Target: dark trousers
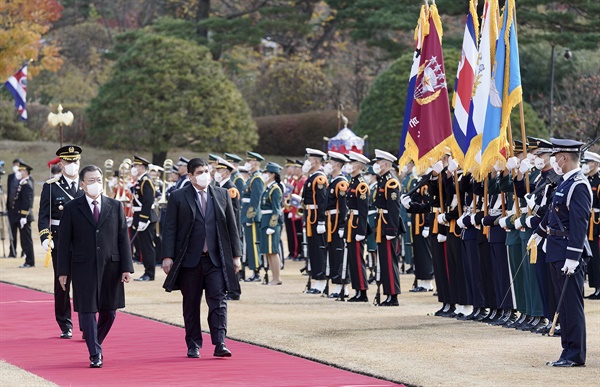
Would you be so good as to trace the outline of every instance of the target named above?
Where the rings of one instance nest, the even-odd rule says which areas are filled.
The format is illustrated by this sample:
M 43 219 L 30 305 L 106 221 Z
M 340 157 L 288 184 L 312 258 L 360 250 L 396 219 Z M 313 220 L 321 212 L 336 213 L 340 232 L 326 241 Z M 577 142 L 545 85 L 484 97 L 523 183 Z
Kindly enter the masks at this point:
M 140 251 L 140 255 L 142 262 L 144 266 L 144 275 L 148 276 L 153 280 L 155 276 L 155 247 L 153 241 L 155 237 L 155 223 L 150 223 L 148 227 L 144 231 L 138 232 L 136 237 Z
M 364 246 L 364 242 L 355 240 L 347 243 L 347 261 L 349 269 L 352 288 L 356 290 L 364 290 L 368 289 L 366 261 L 363 256 Z
M 449 284 L 451 300 L 451 304 L 469 305 L 465 282 L 462 253 L 463 255 L 462 246 L 462 242 L 460 237 L 449 231 L 447 237 L 447 250 L 448 262 Z
M 600 288 L 600 237 L 596 236 L 595 240 L 589 241 L 590 246 L 592 254 L 592 256 L 589 261 L 588 268 L 587 266 L 589 286 L 593 288 Z
M 297 257 L 300 252 L 299 249 L 299 245 L 297 235 L 298 230 L 296 228 L 296 222 L 288 217 L 288 213 L 284 213 L 284 221 L 287 239 L 288 255 L 291 258 Z
M 61 331 L 72 329 L 73 325 L 71 317 L 70 288 L 71 282 L 71 277 L 67 275 L 66 291 L 63 290 L 58 279 L 57 268 L 57 250 L 56 248 L 52 250 L 52 262 L 54 273 L 54 295 L 55 317 Z M 55 230 L 53 233 L 53 237 L 56 242 L 58 236 Z
M 90 356 L 93 356 L 102 352 L 102 348 L 101 346 L 112 326 L 116 317 L 116 310 L 100 310 L 98 313 L 98 320 L 96 320 L 96 313 L 79 313 L 79 322 L 84 335 Z
M 496 300 L 494 286 L 494 281 L 493 268 L 491 258 L 491 254 L 490 245 L 485 235 L 478 235 L 478 248 L 480 260 L 481 273 L 483 285 L 483 290 L 485 301 L 485 307 L 490 308 L 496 308 Z
M 340 238 L 335 230 L 332 236 L 332 241 L 327 243 L 328 261 L 327 263 L 329 268 L 329 278 L 331 278 L 333 284 L 346 284 L 350 282 L 346 271 L 345 279 L 342 280 L 343 265 L 344 251 L 344 240 Z M 346 268 L 347 271 L 347 265 Z
M 482 308 L 486 306 L 483 290 L 483 284 L 481 268 L 481 264 L 478 247 L 476 239 L 471 239 L 467 240 L 463 240 L 464 262 L 465 262 L 464 266 L 466 283 L 468 298 L 471 302 L 470 304 L 477 308 Z
M 544 318 L 552 319 L 556 311 L 557 303 L 550 274 L 548 271 L 548 265 L 546 262 L 546 253 L 541 249 L 541 243 L 537 253 L 537 261 L 533 266 L 543 306 Z
M 431 244 L 428 238 L 423 238 L 422 235 L 414 235 L 412 247 L 414 248 L 414 269 L 414 273 L 417 280 L 429 280 L 433 279 L 434 270 L 432 260 Z
M 561 330 L 561 342 L 563 350 L 561 354 L 560 358 L 572 361 L 579 364 L 585 364 L 586 360 L 586 326 L 584 310 L 583 290 L 584 280 L 584 265 L 580 265 L 576 270 L 567 283 L 567 287 L 559 312 L 559 319 Z M 561 270 L 565 260 L 550 263 L 549 268 L 554 286 L 556 299 L 558 300 L 565 284 L 566 277 Z
M 315 280 L 326 280 L 326 267 L 327 253 L 326 238 L 325 234 L 317 234 L 316 230 L 317 226 L 317 221 L 312 226 L 308 225 L 306 227 L 312 227 L 312 236 L 309 237 L 307 232 L 307 239 L 309 259 L 311 274 L 311 278 Z
M 496 303 L 495 307 L 498 309 L 513 309 L 512 299 L 511 278 L 509 272 L 509 264 L 508 260 L 507 247 L 505 243 L 490 243 L 492 264 L 494 275 L 494 283 L 495 287 Z
M 188 348 L 202 348 L 202 337 L 200 317 L 202 294 L 204 289 L 208 308 L 208 322 L 212 344 L 224 343 L 227 330 L 227 303 L 225 299 L 225 285 L 222 268 L 215 267 L 211 261 L 210 257 L 206 255 L 201 257 L 199 264 L 192 268 L 181 268 L 178 276 L 178 280 L 183 298 L 183 312 L 185 331 L 185 340 Z
M 35 267 L 35 258 L 33 246 L 33 242 L 31 232 L 31 222 L 26 223 L 21 229 L 20 225 L 17 221 L 17 226 L 19 229 L 20 238 L 20 242 L 22 250 L 25 255 L 25 263 Z
M 19 220 L 9 214 L 11 213 L 9 211 L 8 220 L 10 232 L 12 236 L 12 239 L 10 239 L 10 247 L 9 256 L 12 257 L 17 257 L 17 232 L 19 229 Z
M 378 243 L 378 253 L 380 268 L 380 279 L 383 286 L 383 293 L 386 295 L 397 295 L 401 293 L 400 289 L 399 268 L 398 255 L 396 254 L 395 247 L 397 243 L 397 238 L 392 240 L 388 240 L 382 235 L 383 242 Z
M 438 294 L 438 301 L 444 303 L 452 303 L 449 287 L 448 267 L 447 254 L 446 255 L 447 246 L 447 242 L 439 243 L 437 240 L 437 234 L 432 234 L 430 238 L 434 275 L 435 277 L 436 287 Z
M 243 225 L 244 232 L 246 255 L 246 263 L 249 269 L 255 272 L 258 272 L 262 266 L 262 262 L 261 257 L 259 246 L 260 240 L 259 236 L 260 228 L 260 223 L 251 223 L 250 226 Z
M 514 279 L 512 288 L 516 305 L 513 305 L 513 308 L 518 310 L 521 313 L 526 313 L 526 299 L 525 274 L 524 265 L 529 265 L 529 255 L 522 256 L 522 250 L 521 243 L 508 245 L 508 250 L 511 272 L 512 278 Z

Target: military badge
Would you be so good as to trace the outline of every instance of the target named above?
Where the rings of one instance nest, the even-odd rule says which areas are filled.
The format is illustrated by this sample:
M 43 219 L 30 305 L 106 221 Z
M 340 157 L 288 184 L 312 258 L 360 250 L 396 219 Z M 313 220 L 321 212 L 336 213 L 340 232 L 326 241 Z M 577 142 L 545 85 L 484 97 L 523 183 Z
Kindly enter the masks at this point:
M 323 189 L 324 187 L 324 185 L 322 184 L 318 184 L 317 187 L 319 189 Z
M 395 192 L 394 191 L 391 195 L 391 199 L 394 200 L 398 199 L 397 198 L 397 193 Z
M 58 208 L 61 212 L 64 208 L 64 207 L 62 204 L 58 206 Z

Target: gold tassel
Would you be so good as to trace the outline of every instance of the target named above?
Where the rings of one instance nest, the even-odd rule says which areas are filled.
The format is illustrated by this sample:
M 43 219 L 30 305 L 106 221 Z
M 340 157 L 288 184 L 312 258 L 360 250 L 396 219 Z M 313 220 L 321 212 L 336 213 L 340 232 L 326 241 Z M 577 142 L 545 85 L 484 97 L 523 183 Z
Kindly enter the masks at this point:
M 51 241 L 52 243 L 52 236 L 51 232 L 48 236 L 47 240 L 49 241 L 48 244 L 48 251 L 47 249 L 44 265 L 45 267 L 49 267 L 51 261 L 52 255 L 51 257 L 52 249 L 50 246 Z
M 537 261 L 537 242 L 536 244 L 535 240 L 531 240 L 531 241 L 527 246 L 527 250 L 529 251 L 530 255 L 530 264 L 535 264 Z

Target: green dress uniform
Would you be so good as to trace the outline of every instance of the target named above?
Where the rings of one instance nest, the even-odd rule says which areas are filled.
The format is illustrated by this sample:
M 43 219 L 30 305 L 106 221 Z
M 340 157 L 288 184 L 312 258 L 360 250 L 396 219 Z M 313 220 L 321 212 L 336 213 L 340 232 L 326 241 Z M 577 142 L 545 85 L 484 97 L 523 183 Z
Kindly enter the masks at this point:
M 253 272 L 257 273 L 261 267 L 261 260 L 259 246 L 260 241 L 259 236 L 259 230 L 261 217 L 260 212 L 260 204 L 264 188 L 264 182 L 259 171 L 255 171 L 248 180 L 242 195 L 241 204 L 241 220 L 244 227 L 245 248 L 246 258 L 246 264 Z
M 280 247 L 280 242 L 282 226 L 282 221 L 281 217 L 282 209 L 282 191 L 280 185 L 273 181 L 267 187 L 264 191 L 262 196 L 260 210 L 261 215 L 260 230 L 260 254 L 281 254 Z M 271 230 L 274 232 L 269 235 L 266 231 Z

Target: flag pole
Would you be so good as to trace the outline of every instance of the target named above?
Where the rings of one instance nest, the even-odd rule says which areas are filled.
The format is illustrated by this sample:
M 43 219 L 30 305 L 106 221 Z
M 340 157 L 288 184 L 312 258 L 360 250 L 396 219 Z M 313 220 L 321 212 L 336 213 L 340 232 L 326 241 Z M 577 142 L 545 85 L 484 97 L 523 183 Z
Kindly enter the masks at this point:
M 512 130 L 510 117 L 508 121 L 507 134 L 509 146 L 507 152 L 507 157 L 513 157 L 514 155 Z M 521 213 L 519 202 L 519 197 L 518 199 L 516 191 L 516 187 L 513 183 L 513 199 L 515 203 L 515 218 L 520 217 Z M 513 171 L 509 171 L 514 179 L 516 173 L 513 174 Z M 505 215 L 504 212 L 503 210 L 503 215 Z M 527 181 L 527 186 L 529 185 Z M 523 146 L 525 147 L 525 143 Z M 504 200 L 504 196 L 503 199 Z

